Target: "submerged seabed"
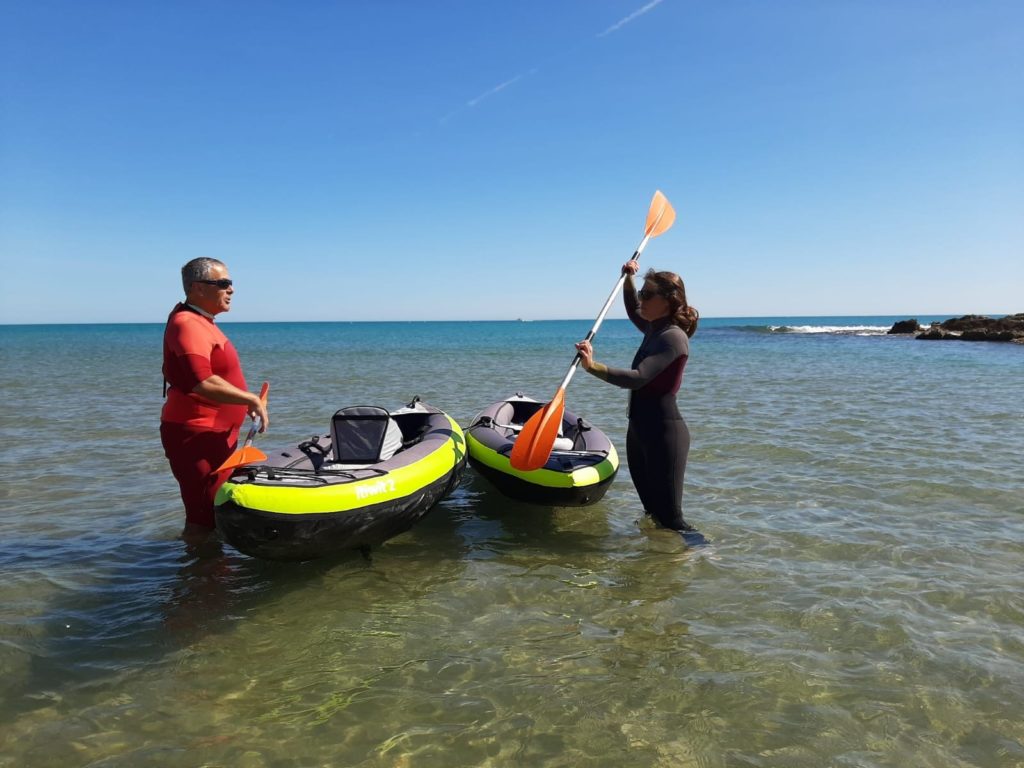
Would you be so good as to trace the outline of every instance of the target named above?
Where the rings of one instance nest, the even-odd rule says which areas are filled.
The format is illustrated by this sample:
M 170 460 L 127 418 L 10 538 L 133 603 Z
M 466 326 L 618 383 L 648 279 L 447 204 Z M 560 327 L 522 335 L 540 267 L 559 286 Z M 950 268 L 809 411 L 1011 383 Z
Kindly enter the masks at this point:
M 680 403 L 695 437 L 685 499 L 687 515 L 713 542 L 698 551 L 643 522 L 625 468 L 602 503 L 585 509 L 544 510 L 507 502 L 471 472 L 461 488 L 414 529 L 377 549 L 369 562 L 357 554 L 306 564 L 267 564 L 217 546 L 189 550 L 177 539 L 182 516 L 156 433 L 160 396 L 160 326 L 0 327 L 0 469 L 0 766 L 779 766 L 1012 766 L 1024 764 L 1024 396 L 1024 349 L 1017 345 L 926 343 L 881 334 L 895 318 L 775 318 L 706 321 L 695 339 Z M 467 424 L 485 404 L 517 390 L 550 398 L 589 322 L 227 325 L 252 381 L 271 380 L 272 429 L 261 445 L 284 445 L 323 429 L 334 408 L 364 402 L 394 407 L 417 394 Z M 624 450 L 624 394 L 581 373 L 569 387 L 568 404 L 603 428 Z M 609 321 L 597 339 L 598 359 L 627 366 L 638 339 L 624 321 Z

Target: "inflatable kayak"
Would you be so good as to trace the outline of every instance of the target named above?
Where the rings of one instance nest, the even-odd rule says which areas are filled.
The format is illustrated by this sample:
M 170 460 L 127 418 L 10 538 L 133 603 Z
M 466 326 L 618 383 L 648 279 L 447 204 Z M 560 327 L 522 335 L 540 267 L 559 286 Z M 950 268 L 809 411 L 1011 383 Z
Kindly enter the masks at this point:
M 515 439 L 525 422 L 545 404 L 518 393 L 513 397 L 494 403 L 477 415 L 466 431 L 467 447 L 470 464 L 501 491 L 513 499 L 550 506 L 582 506 L 594 503 L 602 498 L 616 475 L 619 461 L 615 448 L 605 434 L 568 410 L 564 412 L 560 431 L 549 459 L 543 467 L 530 471 L 520 471 L 511 466 L 509 456 Z
M 312 559 L 348 549 L 371 547 L 408 529 L 457 486 L 466 463 L 465 439 L 461 428 L 447 414 L 416 399 L 407 406 L 392 412 L 373 406 L 344 407 L 333 415 L 329 434 L 306 439 L 298 445 L 269 455 L 266 461 L 237 468 L 219 490 L 215 503 L 216 526 L 226 541 L 244 554 L 270 559 Z

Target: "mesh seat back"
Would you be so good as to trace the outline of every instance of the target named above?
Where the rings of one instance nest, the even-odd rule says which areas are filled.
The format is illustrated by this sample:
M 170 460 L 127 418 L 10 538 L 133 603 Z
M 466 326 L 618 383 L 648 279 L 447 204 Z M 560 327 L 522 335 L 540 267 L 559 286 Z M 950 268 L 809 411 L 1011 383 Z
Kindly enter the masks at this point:
M 356 406 L 341 409 L 334 414 L 331 425 L 332 453 L 332 462 L 349 465 L 370 464 L 390 458 L 401 446 L 401 431 L 386 409 L 374 406 Z

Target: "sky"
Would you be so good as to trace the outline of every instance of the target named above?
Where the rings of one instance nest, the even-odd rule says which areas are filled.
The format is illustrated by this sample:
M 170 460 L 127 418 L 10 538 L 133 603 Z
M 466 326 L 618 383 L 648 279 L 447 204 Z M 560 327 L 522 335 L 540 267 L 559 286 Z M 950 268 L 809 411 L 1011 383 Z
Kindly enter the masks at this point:
M 594 319 L 640 239 L 652 194 L 660 189 L 675 207 L 676 224 L 647 245 L 641 266 L 678 271 L 702 316 L 1005 314 L 1024 311 L 1024 4 L 1016 0 L 682 0 L 352 1 L 178 0 L 168 3 L 127 0 L 0 0 L 0 323 L 161 322 L 182 294 L 178 269 L 197 255 L 224 260 L 237 284 L 229 321 Z

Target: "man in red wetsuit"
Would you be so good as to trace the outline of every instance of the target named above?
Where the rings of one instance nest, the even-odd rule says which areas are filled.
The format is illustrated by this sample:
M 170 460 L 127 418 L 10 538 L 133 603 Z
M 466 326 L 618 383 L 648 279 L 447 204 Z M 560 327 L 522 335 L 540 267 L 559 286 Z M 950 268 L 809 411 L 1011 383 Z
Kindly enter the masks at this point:
M 248 392 L 236 349 L 213 321 L 216 315 L 229 310 L 234 289 L 226 265 L 212 258 L 196 258 L 181 269 L 185 300 L 172 310 L 165 329 L 163 348 L 163 369 L 167 398 L 161 413 L 161 440 L 173 473 L 178 482 L 186 513 L 185 535 L 202 533 L 214 527 L 213 501 L 218 489 L 226 477 L 212 473 L 235 451 L 239 430 L 247 415 L 261 420 L 261 433 L 269 424 L 266 406 L 257 394 Z

